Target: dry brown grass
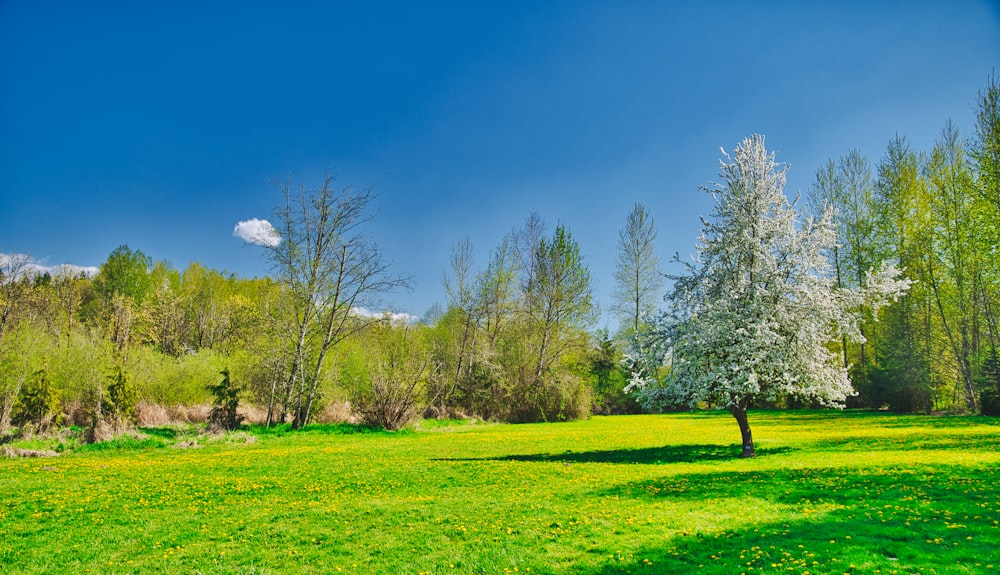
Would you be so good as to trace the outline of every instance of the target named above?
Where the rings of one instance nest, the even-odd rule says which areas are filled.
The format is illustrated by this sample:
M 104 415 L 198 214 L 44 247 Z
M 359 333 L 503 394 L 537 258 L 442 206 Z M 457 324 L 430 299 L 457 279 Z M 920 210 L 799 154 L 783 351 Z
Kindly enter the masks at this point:
M 266 409 L 253 405 L 240 405 L 237 410 L 237 413 L 243 417 L 245 421 L 251 424 L 264 424 L 266 417 Z
M 20 449 L 4 445 L 0 447 L 0 457 L 13 458 L 44 458 L 55 457 L 59 455 L 56 451 L 48 450 Z
M 137 424 L 142 427 L 153 427 L 162 426 L 171 423 L 166 408 L 158 404 L 143 402 L 139 402 L 136 407 L 136 416 Z
M 127 435 L 137 436 L 134 426 L 131 421 L 123 418 L 106 418 L 99 421 L 94 426 L 86 428 L 84 435 L 85 439 L 88 443 L 98 443 L 107 441 Z
M 327 403 L 322 410 L 314 414 L 311 420 L 315 423 L 335 424 L 340 423 L 344 423 L 355 424 L 359 422 L 359 418 L 354 413 L 350 402 L 346 400 L 340 400 Z
M 137 406 L 137 424 L 141 427 L 156 427 L 173 424 L 198 423 L 203 423 L 207 421 L 211 406 L 207 404 L 191 405 L 170 405 L 166 406 L 141 401 Z
M 139 427 L 159 427 L 180 424 L 206 424 L 212 407 L 210 404 L 185 405 L 163 405 L 144 401 L 137 404 L 135 425 Z M 314 423 L 358 423 L 360 419 L 353 413 L 350 401 L 338 400 L 327 404 L 310 419 Z M 88 428 L 91 424 L 90 415 L 82 403 L 72 403 L 64 407 L 65 422 L 69 425 Z M 266 408 L 255 405 L 244 404 L 239 406 L 238 413 L 244 417 L 244 421 L 251 424 L 264 424 L 266 419 Z M 117 436 L 126 430 L 115 428 Z M 101 430 L 101 436 L 106 434 Z

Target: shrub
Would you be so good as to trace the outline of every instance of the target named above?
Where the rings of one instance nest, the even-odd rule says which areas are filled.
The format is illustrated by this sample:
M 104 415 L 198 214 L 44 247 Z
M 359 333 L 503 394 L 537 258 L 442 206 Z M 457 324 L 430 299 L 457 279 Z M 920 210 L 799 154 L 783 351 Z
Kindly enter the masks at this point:
M 1000 355 L 995 348 L 991 348 L 981 366 L 980 375 L 977 379 L 976 383 L 984 388 L 980 396 L 981 414 L 991 416 L 1000 416 Z
M 605 334 L 600 341 L 597 348 L 591 351 L 589 358 L 589 376 L 594 392 L 592 411 L 598 415 L 612 415 L 642 413 L 642 407 L 637 400 L 635 394 L 631 394 L 625 391 L 630 375 L 625 372 L 621 364 L 622 355 L 614 347 L 612 342 Z
M 362 422 L 389 430 L 398 430 L 412 421 L 417 415 L 419 402 L 424 400 L 427 376 L 430 370 L 429 354 L 419 331 L 380 323 L 369 327 L 365 335 L 368 345 L 357 350 L 354 358 L 346 357 L 341 375 L 345 380 L 351 406 Z
M 115 373 L 108 376 L 109 383 L 102 399 L 102 411 L 113 417 L 129 421 L 134 421 L 136 416 L 137 393 L 130 378 L 123 368 L 118 367 Z
M 12 413 L 12 422 L 15 426 L 32 425 L 39 430 L 43 430 L 54 424 L 60 423 L 61 415 L 59 411 L 60 393 L 51 380 L 46 369 L 42 369 L 35 372 L 31 378 L 21 389 Z
M 223 377 L 221 382 L 207 387 L 214 397 L 213 406 L 209 414 L 208 421 L 209 427 L 214 430 L 233 430 L 239 428 L 244 418 L 238 412 L 240 389 L 233 383 L 228 369 L 224 369 L 220 373 Z
M 99 385 L 90 389 L 84 402 L 85 410 L 89 423 L 85 432 L 85 438 L 88 443 L 104 442 L 130 432 L 136 419 L 137 393 L 128 375 L 120 365 L 114 373 L 106 377 L 108 384 L 103 390 Z
M 860 395 L 847 406 L 852 407 L 870 407 L 879 408 L 886 407 L 895 413 L 928 413 L 932 410 L 933 401 L 929 384 L 929 368 L 915 360 L 907 363 L 894 363 L 889 360 L 884 360 L 885 366 L 869 364 L 865 369 L 859 366 L 852 369 L 851 379 Z
M 398 430 L 413 420 L 416 415 L 416 404 L 421 392 L 422 372 L 402 369 L 397 366 L 381 364 L 372 368 L 370 377 L 367 382 L 354 386 L 351 403 L 365 423 L 381 427 L 387 430 Z

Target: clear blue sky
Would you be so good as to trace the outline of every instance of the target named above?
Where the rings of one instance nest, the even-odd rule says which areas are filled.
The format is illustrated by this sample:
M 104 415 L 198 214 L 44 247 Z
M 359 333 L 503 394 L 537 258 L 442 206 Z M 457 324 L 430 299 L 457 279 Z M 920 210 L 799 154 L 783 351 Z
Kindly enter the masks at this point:
M 371 227 L 396 271 L 414 276 L 415 290 L 388 298 L 397 310 L 419 315 L 444 298 L 441 280 L 453 242 L 467 233 L 481 263 L 505 233 L 535 209 L 550 225 L 568 225 L 588 259 L 598 300 L 609 303 L 617 234 L 634 202 L 645 202 L 660 229 L 659 250 L 665 265 L 673 253 L 689 254 L 712 199 L 696 189 L 717 177 L 720 145 L 730 150 L 745 136 L 760 132 L 790 169 L 787 193 L 806 192 L 820 163 L 856 147 L 876 163 L 890 138 L 900 132 L 918 149 L 928 149 L 948 118 L 971 136 L 975 95 L 1000 64 L 1000 4 L 994 1 L 804 2 L 633 1 L 357 2 L 53 2 L 42 0 L 1 0 L 0 5 L 0 253 L 26 253 L 42 264 L 98 265 L 121 243 L 182 269 L 193 261 L 248 277 L 267 273 L 261 250 L 232 236 L 237 221 L 269 217 L 280 196 L 268 182 L 291 173 L 294 180 L 314 185 L 327 169 L 346 183 L 373 184 L 379 193 L 380 219 Z

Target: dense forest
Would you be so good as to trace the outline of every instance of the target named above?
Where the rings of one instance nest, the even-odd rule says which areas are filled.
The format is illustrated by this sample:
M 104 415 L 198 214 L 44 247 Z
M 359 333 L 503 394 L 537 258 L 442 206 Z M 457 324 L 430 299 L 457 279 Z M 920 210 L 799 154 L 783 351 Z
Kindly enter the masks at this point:
M 409 279 L 394 274 L 365 226 L 375 213 L 371 188 L 341 187 L 330 177 L 314 190 L 283 183 L 283 202 L 274 213 L 277 238 L 268 250 L 270 277 L 247 279 L 192 263 L 182 270 L 126 245 L 116 248 L 93 276 L 67 266 L 62 272 L 34 273 L 27 256 L 0 256 L 0 432 L 77 424 L 95 441 L 138 423 L 205 420 L 229 428 L 245 418 L 264 424 L 353 420 L 396 430 L 416 417 L 468 417 L 515 422 L 560 420 L 665 407 L 643 403 L 623 390 L 631 377 L 621 359 L 626 345 L 660 310 L 666 286 L 655 248 L 656 227 L 647 209 L 639 202 L 620 227 L 613 307 L 621 327 L 614 335 L 595 330 L 597 311 L 589 272 L 579 246 L 566 226 L 551 228 L 532 212 L 477 263 L 470 240 L 457 237 L 443 284 L 445 303 L 416 323 L 368 313 L 386 292 L 407 286 Z M 872 270 L 894 263 L 913 284 L 898 302 L 870 315 L 860 324 L 861 342 L 829 341 L 849 370 L 857 394 L 847 400 L 850 406 L 921 412 L 998 413 L 1000 392 L 1000 87 L 994 77 L 975 99 L 976 123 L 968 137 L 948 121 L 931 150 L 914 150 L 903 136 L 892 139 L 875 162 L 854 149 L 820 167 L 802 210 L 834 206 L 839 242 L 827 255 L 839 286 L 861 286 Z M 757 407 L 796 406 L 788 399 Z

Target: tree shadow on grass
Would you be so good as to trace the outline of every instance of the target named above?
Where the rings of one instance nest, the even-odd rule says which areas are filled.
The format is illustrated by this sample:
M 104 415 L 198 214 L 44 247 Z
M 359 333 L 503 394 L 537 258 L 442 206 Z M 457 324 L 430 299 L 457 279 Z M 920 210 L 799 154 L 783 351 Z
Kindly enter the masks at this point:
M 880 436 L 864 435 L 840 437 L 816 441 L 811 444 L 812 448 L 823 451 L 846 452 L 896 451 L 961 450 L 989 451 L 998 449 L 998 442 L 995 434 L 952 434 L 928 435 L 924 429 L 914 428 L 913 433 L 888 436 Z
M 146 435 L 163 439 L 175 439 L 178 434 L 178 430 L 167 427 L 139 427 L 138 430 Z
M 601 565 L 570 571 L 582 575 L 609 575 L 613 573 L 736 573 L 740 572 L 887 573 L 914 573 L 920 571 L 975 573 L 1000 569 L 1000 549 L 994 545 L 1000 513 L 994 486 L 1000 482 L 1000 470 L 989 466 L 975 467 L 936 465 L 859 470 L 851 468 L 791 469 L 768 471 L 689 474 L 616 486 L 599 495 L 654 500 L 691 501 L 696 516 L 702 517 L 723 500 L 743 511 L 746 522 L 709 529 L 676 532 L 658 544 L 641 546 L 630 553 L 611 557 L 615 549 L 595 549 L 610 558 Z M 789 506 L 787 520 L 753 521 L 754 508 L 762 502 Z
M 704 445 L 673 445 L 645 448 L 574 452 L 511 455 L 480 458 L 439 458 L 438 461 L 510 461 L 533 462 L 590 463 L 641 464 L 654 465 L 676 463 L 691 463 L 711 461 L 737 459 L 743 448 L 737 444 L 725 446 L 721 445 L 706 444 Z M 790 452 L 792 448 L 784 447 L 757 448 L 757 457 Z

